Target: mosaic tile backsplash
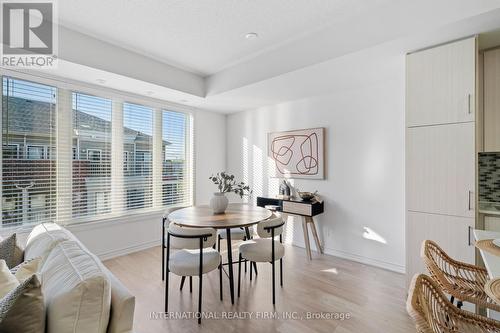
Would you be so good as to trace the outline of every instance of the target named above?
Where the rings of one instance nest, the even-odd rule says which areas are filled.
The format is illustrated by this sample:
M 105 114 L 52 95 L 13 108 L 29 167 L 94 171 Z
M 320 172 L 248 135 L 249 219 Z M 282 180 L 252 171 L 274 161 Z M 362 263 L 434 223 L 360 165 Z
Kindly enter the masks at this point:
M 492 153 L 479 153 L 479 202 L 489 202 L 500 203 L 500 153 L 496 152 Z

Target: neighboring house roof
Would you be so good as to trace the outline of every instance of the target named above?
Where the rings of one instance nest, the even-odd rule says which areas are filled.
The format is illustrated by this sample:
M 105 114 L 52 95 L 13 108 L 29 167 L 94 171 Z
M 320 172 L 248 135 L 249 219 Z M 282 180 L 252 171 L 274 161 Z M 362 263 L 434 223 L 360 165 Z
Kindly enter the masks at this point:
M 21 134 L 29 133 L 33 135 L 46 135 L 50 132 L 50 128 L 55 127 L 55 119 L 49 115 L 54 105 L 47 102 L 27 100 L 22 98 L 12 97 L 3 100 L 3 107 L 7 109 L 7 102 L 9 113 L 3 113 L 3 122 L 8 121 L 8 125 L 9 131 L 13 134 Z M 78 124 L 83 129 L 99 132 L 111 132 L 111 122 L 103 119 L 78 110 L 73 110 L 73 123 Z M 124 134 L 126 137 L 135 136 L 135 140 L 140 141 L 147 141 L 152 137 L 145 133 L 124 127 Z M 170 145 L 170 142 L 163 140 L 164 145 Z M 15 110 L 22 110 L 20 113 Z

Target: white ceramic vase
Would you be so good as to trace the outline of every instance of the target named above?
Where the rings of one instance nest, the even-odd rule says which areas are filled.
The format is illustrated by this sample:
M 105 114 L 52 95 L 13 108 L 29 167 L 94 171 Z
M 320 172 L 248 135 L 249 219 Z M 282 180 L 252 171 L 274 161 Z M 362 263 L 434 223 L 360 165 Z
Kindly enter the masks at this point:
M 225 193 L 215 192 L 213 197 L 211 198 L 210 202 L 210 206 L 215 214 L 223 214 L 225 211 L 227 207 L 229 202 L 226 196 L 225 197 Z

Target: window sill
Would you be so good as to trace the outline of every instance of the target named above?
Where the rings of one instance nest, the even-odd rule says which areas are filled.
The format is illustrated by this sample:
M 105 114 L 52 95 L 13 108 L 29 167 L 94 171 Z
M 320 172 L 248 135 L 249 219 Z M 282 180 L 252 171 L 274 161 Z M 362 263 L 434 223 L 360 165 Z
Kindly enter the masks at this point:
M 165 207 L 133 211 L 126 211 L 122 214 L 112 214 L 104 216 L 99 217 L 87 218 L 89 217 L 81 218 L 76 218 L 62 225 L 69 228 L 74 229 L 85 228 L 85 226 L 90 226 L 94 225 L 105 224 L 109 225 L 121 223 L 129 223 L 144 220 L 144 218 L 152 217 L 161 218 L 163 214 L 169 207 L 167 206 Z
M 124 214 L 109 214 L 105 216 L 87 217 L 74 218 L 70 222 L 64 223 L 59 223 L 60 225 L 73 231 L 83 230 L 100 226 L 111 226 L 116 224 L 135 223 L 143 221 L 150 218 L 158 219 L 158 225 L 160 225 L 160 220 L 166 210 L 173 206 L 166 206 L 160 208 L 146 209 L 134 211 L 125 211 Z M 7 237 L 13 233 L 22 234 L 29 234 L 31 231 L 37 224 L 27 224 L 29 225 L 11 226 L 13 227 L 5 226 L 0 229 L 0 236 Z

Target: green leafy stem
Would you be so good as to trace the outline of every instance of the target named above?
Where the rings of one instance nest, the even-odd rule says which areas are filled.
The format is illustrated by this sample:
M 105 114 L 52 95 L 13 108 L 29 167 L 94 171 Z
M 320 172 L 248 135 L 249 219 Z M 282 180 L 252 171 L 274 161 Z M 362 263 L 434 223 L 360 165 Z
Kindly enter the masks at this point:
M 248 195 L 252 193 L 249 186 L 242 182 L 235 182 L 235 176 L 227 173 L 223 171 L 224 172 L 219 172 L 215 175 L 210 176 L 209 179 L 217 186 L 220 193 L 234 193 L 239 195 L 241 199 L 244 195 Z

